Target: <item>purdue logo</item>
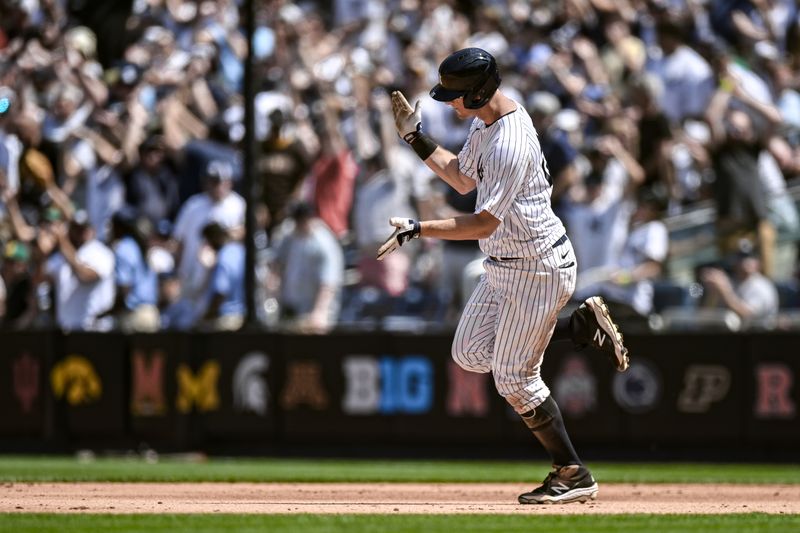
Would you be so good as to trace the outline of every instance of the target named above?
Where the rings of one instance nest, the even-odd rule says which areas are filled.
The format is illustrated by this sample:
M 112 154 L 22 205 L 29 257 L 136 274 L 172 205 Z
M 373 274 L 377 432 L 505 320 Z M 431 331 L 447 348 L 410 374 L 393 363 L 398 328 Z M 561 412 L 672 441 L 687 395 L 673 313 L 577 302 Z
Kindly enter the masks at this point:
M 52 369 L 50 378 L 53 391 L 56 398 L 65 398 L 69 405 L 75 406 L 93 403 L 100 398 L 102 391 L 101 382 L 90 361 L 84 357 L 76 355 L 69 355 Z
M 690 365 L 686 371 L 684 378 L 684 387 L 678 398 L 677 406 L 679 411 L 686 413 L 706 413 L 711 409 L 712 405 L 724 399 L 729 392 L 731 380 L 730 371 L 725 367 L 718 365 Z

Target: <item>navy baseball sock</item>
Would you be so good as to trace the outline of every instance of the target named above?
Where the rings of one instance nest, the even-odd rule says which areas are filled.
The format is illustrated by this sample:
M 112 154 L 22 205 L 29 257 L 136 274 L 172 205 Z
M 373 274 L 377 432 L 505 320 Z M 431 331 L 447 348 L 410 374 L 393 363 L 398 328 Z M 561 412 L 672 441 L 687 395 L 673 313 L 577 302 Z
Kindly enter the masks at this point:
M 548 397 L 545 401 L 532 411 L 521 415 L 522 419 L 542 445 L 550 456 L 554 465 L 562 466 L 576 464 L 582 464 L 567 434 L 561 413 L 553 397 Z

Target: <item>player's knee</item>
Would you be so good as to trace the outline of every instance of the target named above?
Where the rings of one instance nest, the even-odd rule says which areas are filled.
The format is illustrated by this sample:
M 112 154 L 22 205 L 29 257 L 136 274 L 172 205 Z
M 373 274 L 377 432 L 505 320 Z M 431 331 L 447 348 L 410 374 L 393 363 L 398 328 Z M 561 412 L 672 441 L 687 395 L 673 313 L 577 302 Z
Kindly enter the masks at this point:
M 467 371 L 471 372 L 486 373 L 491 370 L 490 366 L 488 362 L 482 362 L 483 356 L 482 358 L 480 353 L 469 350 L 469 347 L 455 341 L 451 349 L 451 357 L 458 366 Z
M 543 403 L 550 395 L 549 389 L 541 379 L 536 379 L 520 382 L 516 380 L 512 381 L 500 379 L 495 375 L 495 384 L 499 393 L 519 415 L 523 415 L 531 411 L 537 406 Z

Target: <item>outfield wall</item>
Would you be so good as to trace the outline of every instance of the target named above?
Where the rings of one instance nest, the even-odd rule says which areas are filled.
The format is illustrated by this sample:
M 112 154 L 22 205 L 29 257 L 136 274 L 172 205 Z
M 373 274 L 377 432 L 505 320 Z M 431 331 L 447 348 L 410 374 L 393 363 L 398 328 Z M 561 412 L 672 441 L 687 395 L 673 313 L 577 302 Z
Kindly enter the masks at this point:
M 111 334 L 21 332 L 0 334 L 0 451 L 66 451 L 81 447 L 134 447 L 143 442 L 154 448 L 174 450 L 235 449 L 257 453 L 303 446 L 333 447 L 472 446 L 490 449 L 531 442 L 529 433 L 496 393 L 490 375 L 472 374 L 459 369 L 450 359 L 450 335 L 338 334 L 323 336 L 292 336 L 261 334 L 162 334 L 127 336 Z M 555 343 L 547 353 L 542 374 L 558 401 L 576 446 L 602 446 L 620 443 L 645 450 L 686 447 L 725 450 L 761 448 L 797 449 L 800 444 L 798 405 L 800 401 L 800 336 L 795 334 L 731 335 L 632 336 L 626 339 L 632 354 L 632 368 L 624 374 L 615 373 L 603 355 L 591 350 L 574 352 L 568 343 Z

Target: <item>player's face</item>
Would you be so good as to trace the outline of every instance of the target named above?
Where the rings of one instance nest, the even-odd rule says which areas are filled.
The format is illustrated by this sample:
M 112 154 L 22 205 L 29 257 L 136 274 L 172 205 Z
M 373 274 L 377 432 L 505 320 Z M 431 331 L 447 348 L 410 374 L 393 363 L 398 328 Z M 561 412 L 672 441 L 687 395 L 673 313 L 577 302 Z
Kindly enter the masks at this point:
M 460 97 L 445 103 L 449 106 L 454 109 L 458 118 L 461 119 L 469 118 L 474 116 L 473 110 L 468 109 L 464 107 L 463 101 L 463 97 Z

